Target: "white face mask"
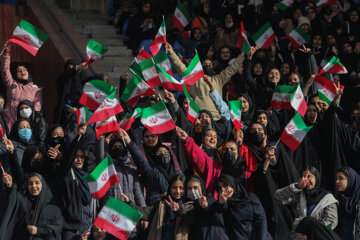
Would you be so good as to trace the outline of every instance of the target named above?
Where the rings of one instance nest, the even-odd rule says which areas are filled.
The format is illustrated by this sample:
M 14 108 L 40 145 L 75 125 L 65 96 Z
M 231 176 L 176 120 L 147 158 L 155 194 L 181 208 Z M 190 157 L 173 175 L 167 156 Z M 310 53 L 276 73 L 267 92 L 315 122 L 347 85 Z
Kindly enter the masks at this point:
M 32 113 L 32 109 L 31 108 L 27 108 L 20 111 L 20 116 L 23 118 L 28 118 L 30 117 Z
M 196 193 L 197 192 L 200 196 L 200 193 L 198 189 L 194 190 L 196 189 L 191 189 L 193 190 L 187 190 L 187 198 L 189 198 L 189 199 L 194 201 L 198 199 L 198 197 Z
M 227 28 L 231 28 L 232 27 L 234 23 L 228 23 L 230 24 L 225 24 L 226 29 Z

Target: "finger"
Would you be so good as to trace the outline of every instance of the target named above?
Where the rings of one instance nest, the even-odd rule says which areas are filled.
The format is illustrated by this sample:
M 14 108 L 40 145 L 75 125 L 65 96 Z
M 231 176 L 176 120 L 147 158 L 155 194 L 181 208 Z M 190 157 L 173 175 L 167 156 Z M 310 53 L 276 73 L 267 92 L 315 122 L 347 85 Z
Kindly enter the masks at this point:
M 199 191 L 194 191 L 200 200 L 200 196 L 201 198 L 200 194 L 197 192 Z
M 171 206 L 171 203 L 165 199 L 165 203 L 170 206 Z
M 171 203 L 173 203 L 173 201 L 170 195 L 168 197 Z

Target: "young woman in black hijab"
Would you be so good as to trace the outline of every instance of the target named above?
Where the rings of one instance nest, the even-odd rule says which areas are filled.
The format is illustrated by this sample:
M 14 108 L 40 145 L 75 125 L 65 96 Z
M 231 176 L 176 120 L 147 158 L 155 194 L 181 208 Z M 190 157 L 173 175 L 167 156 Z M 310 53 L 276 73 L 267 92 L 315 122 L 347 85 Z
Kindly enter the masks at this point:
M 52 193 L 41 174 L 33 173 L 27 178 L 27 191 L 25 195 L 20 194 L 13 183 L 11 175 L 4 173 L 3 176 L 3 180 L 8 190 L 8 205 L 0 226 L 0 239 L 30 239 L 34 240 L 49 239 L 59 239 L 60 237 L 63 224 L 60 210 L 54 203 Z
M 299 233 L 295 232 L 296 227 L 303 218 L 309 216 L 321 222 L 325 226 L 332 230 L 337 226 L 338 220 L 337 206 L 338 202 L 330 192 L 322 188 L 320 182 L 320 174 L 315 167 L 309 166 L 302 171 L 302 176 L 296 184 L 296 182 L 284 188 L 277 190 L 274 195 L 276 200 L 284 205 L 292 204 L 296 204 L 295 212 L 295 219 L 293 223 L 292 230 L 290 237 L 292 239 L 301 239 Z
M 325 226 L 319 221 L 311 217 L 305 217 L 304 219 L 300 221 L 299 225 L 297 226 L 296 231 L 297 232 L 303 235 L 302 237 L 303 240 L 305 234 L 307 240 L 340 240 L 340 238 L 336 233 Z

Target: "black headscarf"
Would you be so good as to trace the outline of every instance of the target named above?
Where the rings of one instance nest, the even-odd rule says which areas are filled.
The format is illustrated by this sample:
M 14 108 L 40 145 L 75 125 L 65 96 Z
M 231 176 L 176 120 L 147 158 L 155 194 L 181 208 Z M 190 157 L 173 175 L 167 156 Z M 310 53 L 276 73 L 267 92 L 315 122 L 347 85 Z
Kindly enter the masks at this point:
M 19 135 L 19 128 L 18 130 L 19 125 L 22 121 L 26 121 L 30 123 L 27 119 L 21 118 L 14 123 L 14 124 L 11 131 L 10 136 L 11 139 L 21 143 L 22 144 L 27 147 L 27 146 L 31 146 L 35 144 L 34 131 L 34 129 L 31 129 L 32 133 L 31 138 L 26 142 L 21 139 Z
M 66 145 L 65 138 L 64 138 L 63 142 L 60 142 L 56 140 L 51 137 L 53 131 L 57 128 L 61 127 L 64 131 L 65 134 L 65 131 L 63 127 L 63 126 L 57 123 L 50 126 L 47 132 L 45 141 L 46 145 L 46 149 L 49 149 L 50 147 L 54 147 L 58 144 L 60 144 L 61 145 L 59 149 L 60 152 L 63 152 L 65 149 Z
M 21 66 L 25 68 L 27 70 L 28 74 L 28 79 L 26 80 L 19 79 L 17 78 L 17 74 L 15 74 L 15 76 L 14 80 L 15 80 L 20 83 L 24 85 L 26 85 L 32 82 L 33 80 L 32 81 L 32 76 L 30 74 L 29 70 L 26 66 L 22 65 L 18 65 L 16 69 L 17 71 L 17 68 Z
M 339 201 L 339 215 L 344 216 L 348 219 L 352 219 L 351 220 L 355 219 L 356 213 L 356 206 L 358 203 L 360 199 L 360 175 L 351 168 L 349 168 L 349 172 L 348 181 L 345 191 L 339 193 L 338 197 Z
M 250 134 L 250 128 L 254 123 L 261 125 L 263 129 L 264 133 L 264 135 L 267 135 L 267 130 L 265 126 L 262 123 L 254 122 L 249 125 L 249 128 L 246 133 L 244 137 L 244 141 L 246 144 L 254 154 L 259 162 L 263 162 L 265 158 L 264 159 L 263 150 L 261 147 L 261 143 L 259 146 L 255 144 L 251 141 Z
M 315 219 L 311 217 L 306 217 L 301 220 L 296 229 L 296 232 L 307 235 L 307 240 L 340 240 L 339 236 L 336 233 L 329 229 L 322 223 Z
M 306 167 L 302 172 L 302 173 L 307 170 L 308 170 L 315 176 L 316 180 L 316 181 L 315 185 L 313 189 L 304 189 L 307 205 L 308 207 L 313 205 L 319 203 L 323 197 L 329 193 L 329 192 L 324 189 L 320 187 L 321 182 L 321 178 L 320 174 L 316 168 L 312 166 L 308 166 L 310 167 Z
M 241 119 L 248 127 L 252 119 L 254 112 L 254 106 L 253 102 L 251 98 L 248 94 L 244 93 L 243 93 L 238 96 L 240 97 L 244 97 L 247 101 L 249 105 L 249 108 L 247 112 L 242 112 L 241 117 Z
M 87 182 L 84 177 L 84 176 L 88 174 L 86 171 L 80 168 L 72 167 L 73 170 L 76 178 L 78 182 L 79 190 L 80 188 L 81 197 L 83 205 L 88 205 L 91 203 L 92 195 L 91 197 L 89 186 Z M 83 148 L 79 147 L 78 146 L 78 150 L 80 149 L 84 152 L 85 152 Z M 85 167 L 85 163 L 84 161 L 84 165 Z
M 31 172 L 36 171 L 30 167 L 30 163 L 32 158 L 33 158 L 35 154 L 40 153 L 44 156 L 42 157 L 45 158 L 45 154 L 44 153 L 39 147 L 35 146 L 29 146 L 24 152 L 22 161 L 21 166 L 23 168 L 24 172 Z M 43 159 L 42 161 L 44 161 Z
M 201 62 L 202 62 L 207 58 L 207 54 L 210 48 L 211 48 L 211 44 L 207 42 L 203 42 L 205 43 L 200 43 L 197 48 L 197 51 Z

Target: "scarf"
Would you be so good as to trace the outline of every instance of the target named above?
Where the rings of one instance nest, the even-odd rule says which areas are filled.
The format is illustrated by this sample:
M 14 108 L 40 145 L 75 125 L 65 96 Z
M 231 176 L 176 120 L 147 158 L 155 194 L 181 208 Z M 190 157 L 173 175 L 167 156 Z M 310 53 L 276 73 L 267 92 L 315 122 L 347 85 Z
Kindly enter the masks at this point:
M 338 197 L 339 201 L 339 215 L 344 216 L 348 219 L 354 220 L 356 216 L 356 206 L 360 199 L 360 175 L 351 168 L 350 169 L 350 173 L 348 178 L 348 182 L 345 191 L 339 193 Z
M 84 176 L 88 174 L 88 173 L 81 169 L 80 169 L 73 167 L 72 168 L 73 170 L 76 178 L 78 182 L 79 190 L 80 188 L 81 197 L 83 205 L 89 205 L 91 201 L 92 197 L 90 193 L 89 187 L 88 184 L 85 179 Z
M 305 187 L 305 194 L 307 205 L 307 207 L 309 207 L 316 204 L 320 202 L 323 197 L 328 194 L 328 191 L 320 187 L 320 182 L 321 176 L 320 178 L 320 174 L 314 167 L 314 170 L 311 170 L 311 173 L 315 175 L 316 181 L 315 185 L 313 189 L 306 189 Z

